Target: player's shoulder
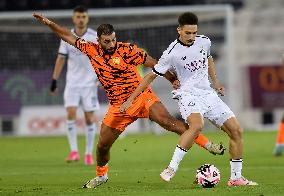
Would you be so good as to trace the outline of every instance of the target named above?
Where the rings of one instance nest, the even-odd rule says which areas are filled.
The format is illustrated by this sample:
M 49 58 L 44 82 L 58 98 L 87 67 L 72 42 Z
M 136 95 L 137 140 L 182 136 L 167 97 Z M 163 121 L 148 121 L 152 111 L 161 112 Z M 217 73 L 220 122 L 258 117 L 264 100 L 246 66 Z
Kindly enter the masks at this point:
M 128 42 L 117 42 L 118 47 L 119 46 L 124 46 L 131 47 L 138 46 L 136 44 Z
M 210 44 L 211 42 L 210 38 L 204 35 L 196 35 L 196 41 L 203 44 Z
M 98 51 L 99 47 L 99 44 L 95 42 L 87 40 L 83 38 L 78 38 L 76 42 L 77 48 L 79 45 L 79 48 L 81 44 L 82 45 L 86 46 L 88 50 L 97 51 Z
M 89 28 L 88 27 L 87 32 L 89 35 L 93 35 L 93 36 L 97 37 L 97 31 L 93 30 L 95 29 Z
M 117 48 L 118 50 L 127 51 L 133 51 L 131 50 L 136 49 L 138 48 L 136 44 L 125 42 L 117 42 Z
M 178 47 L 177 48 L 178 42 L 177 38 L 176 40 L 173 41 L 164 52 L 164 54 L 170 55 L 174 53 L 177 49 Z
M 200 34 L 196 35 L 196 38 L 201 39 L 211 40 L 210 39 L 210 38 L 204 35 L 198 35 Z

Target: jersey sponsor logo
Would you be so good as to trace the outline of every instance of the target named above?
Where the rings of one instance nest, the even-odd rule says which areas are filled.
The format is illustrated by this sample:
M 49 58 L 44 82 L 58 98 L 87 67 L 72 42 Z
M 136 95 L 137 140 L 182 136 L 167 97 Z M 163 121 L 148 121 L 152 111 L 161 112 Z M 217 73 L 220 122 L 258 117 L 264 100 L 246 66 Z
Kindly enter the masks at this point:
M 205 56 L 206 55 L 206 51 L 202 48 L 200 51 L 201 54 Z
M 204 58 L 203 58 L 200 60 L 193 61 L 190 63 L 188 63 L 184 65 L 184 69 L 189 70 L 191 72 L 193 72 L 202 68 L 206 68 L 207 67 L 205 61 L 206 63 L 206 59 Z

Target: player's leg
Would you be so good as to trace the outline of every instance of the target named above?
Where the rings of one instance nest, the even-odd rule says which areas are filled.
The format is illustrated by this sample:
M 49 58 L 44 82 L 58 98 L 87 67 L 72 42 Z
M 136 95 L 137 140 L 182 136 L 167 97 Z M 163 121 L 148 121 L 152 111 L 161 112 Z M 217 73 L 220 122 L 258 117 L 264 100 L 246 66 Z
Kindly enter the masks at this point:
M 229 150 L 230 158 L 233 160 L 238 160 L 242 159 L 243 151 L 243 142 L 242 137 L 243 131 L 235 117 L 232 117 L 227 120 L 224 123 L 221 127 L 221 129 L 227 133 L 230 139 L 229 142 Z
M 108 178 L 107 173 L 109 168 L 108 167 L 108 163 L 110 159 L 110 149 L 113 144 L 119 136 L 125 129 L 126 127 L 137 119 L 136 117 L 132 117 L 126 114 L 123 114 L 119 112 L 119 107 L 111 106 L 110 107 L 102 123 L 98 141 L 97 145 L 96 158 L 97 163 L 96 170 L 96 177 L 93 179 L 87 182 L 83 187 L 84 188 L 94 188 L 106 182 L 107 182 Z
M 93 157 L 93 150 L 95 134 L 97 129 L 96 128 L 94 116 L 95 115 L 94 112 L 85 112 L 86 129 L 86 140 L 85 157 L 85 164 L 88 165 L 92 165 L 94 164 Z
M 189 128 L 188 124 L 175 118 L 171 115 L 170 114 L 165 107 L 161 102 L 155 102 L 150 106 L 149 111 L 149 116 L 151 120 L 157 123 L 166 130 L 174 132 L 180 135 L 186 130 Z M 194 139 L 195 143 L 202 147 L 206 149 L 211 153 L 216 155 L 217 154 L 224 154 L 225 149 L 221 143 L 217 144 L 214 143 L 210 141 L 209 140 L 208 138 L 201 134 L 200 134 Z
M 257 185 L 257 183 L 248 180 L 243 177 L 241 171 L 242 171 L 243 139 L 243 130 L 241 127 L 234 114 L 230 109 L 217 95 L 218 94 L 214 94 L 208 97 L 208 104 L 212 109 L 205 113 L 204 116 L 213 122 L 225 132 L 226 132 L 230 139 L 229 142 L 229 152 L 231 160 L 230 159 L 231 172 L 231 176 L 229 182 L 228 180 L 228 185 L 231 186 L 253 185 Z
M 80 157 L 78 151 L 77 137 L 76 120 L 76 115 L 77 107 L 68 107 L 66 108 L 67 114 L 67 133 L 70 150 L 71 151 L 66 159 L 67 162 L 79 161 Z
M 112 145 L 119 136 L 121 132 L 121 131 L 118 130 L 110 127 L 102 123 L 99 138 L 97 145 L 96 158 L 97 162 L 96 171 L 96 177 L 90 180 L 86 183 L 84 184 L 83 188 L 94 188 L 102 184 L 107 182 L 108 178 L 107 173 L 109 168 L 108 167 L 108 163 L 110 159 L 110 149 Z
M 80 97 L 78 89 L 66 86 L 64 92 L 64 105 L 66 109 L 67 113 L 67 132 L 68 140 L 71 151 L 69 155 L 66 159 L 67 163 L 68 162 L 78 161 L 80 159 L 78 151 L 77 138 L 76 119 L 76 113 L 78 105 L 79 105 Z
M 162 173 L 161 171 L 160 177 L 165 181 L 169 182 L 174 176 L 176 172 L 181 161 L 189 149 L 190 149 L 194 142 L 194 140 L 198 135 L 202 129 L 204 125 L 203 116 L 199 113 L 192 113 L 188 116 L 187 121 L 190 125 L 188 129 L 183 133 L 182 134 L 178 143 L 176 147 L 173 155 L 169 165 Z
M 99 105 L 97 93 L 97 87 L 95 86 L 91 86 L 93 87 L 88 87 L 82 88 L 82 90 L 80 94 L 81 95 L 82 105 L 85 112 L 86 130 L 86 141 L 85 160 L 85 164 L 88 165 L 93 165 L 94 161 L 93 160 L 93 150 L 95 134 L 97 131 L 97 127 L 95 123 L 96 122 L 97 122 L 96 116 L 94 111 L 96 111 L 99 109 Z
M 102 123 L 99 138 L 97 145 L 97 166 L 99 167 L 103 167 L 107 164 L 110 159 L 110 149 L 113 144 L 122 132 L 114 128 L 112 128 Z M 103 175 L 101 174 L 99 170 L 97 174 L 99 176 Z
M 161 102 L 154 102 L 149 108 L 149 119 L 155 122 L 165 129 L 172 132 L 179 134 L 177 135 L 181 135 L 188 129 L 188 125 L 185 123 L 171 116 L 167 110 Z
M 283 116 L 281 121 L 279 125 L 278 132 L 277 136 L 276 143 L 273 153 L 276 156 L 281 156 L 282 154 L 282 153 L 284 146 L 284 116 Z
M 242 166 L 243 162 L 242 158 L 243 152 L 243 139 L 242 135 L 243 131 L 235 117 L 232 117 L 227 120 L 224 123 L 221 127 L 221 129 L 227 133 L 230 139 L 229 146 L 229 150 L 231 161 L 230 159 L 231 171 L 231 176 L 229 181 L 228 182 L 228 186 L 234 186 L 253 185 L 257 185 L 257 183 L 248 180 L 242 176 Z

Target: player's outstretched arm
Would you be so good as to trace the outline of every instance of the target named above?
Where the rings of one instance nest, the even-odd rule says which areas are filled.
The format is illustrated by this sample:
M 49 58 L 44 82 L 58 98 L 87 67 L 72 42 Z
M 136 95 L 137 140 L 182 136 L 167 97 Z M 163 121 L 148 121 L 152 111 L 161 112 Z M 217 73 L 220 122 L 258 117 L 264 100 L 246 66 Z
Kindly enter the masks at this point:
M 40 22 L 45 25 L 46 25 L 55 33 L 62 39 L 71 45 L 75 46 L 75 44 L 77 37 L 75 35 L 74 36 L 70 30 L 57 24 L 45 17 L 40 14 L 36 13 L 33 13 L 33 17 L 34 17 Z
M 224 86 L 222 86 L 217 77 L 216 71 L 215 68 L 215 64 L 213 59 L 211 55 L 208 59 L 208 73 L 212 81 L 213 86 L 220 95 L 223 96 L 225 95 L 225 90 Z
M 157 77 L 157 75 L 151 72 L 146 75 L 138 86 L 128 99 L 122 104 L 120 108 L 120 112 L 124 112 L 129 108 L 136 97 L 149 86 L 152 81 Z

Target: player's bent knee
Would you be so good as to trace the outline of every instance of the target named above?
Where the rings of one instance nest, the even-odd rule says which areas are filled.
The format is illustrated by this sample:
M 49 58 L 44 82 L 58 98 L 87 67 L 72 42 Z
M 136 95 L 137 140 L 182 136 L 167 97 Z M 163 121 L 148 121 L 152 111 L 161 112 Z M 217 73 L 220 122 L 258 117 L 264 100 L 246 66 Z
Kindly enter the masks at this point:
M 241 139 L 243 134 L 243 129 L 240 127 L 238 127 L 236 132 L 237 132 L 239 138 Z
M 111 144 L 105 140 L 103 140 L 100 138 L 97 144 L 97 149 L 102 150 L 109 150 L 111 148 Z
M 92 125 L 94 123 L 93 120 L 94 119 L 86 119 L 86 124 L 88 125 Z
M 76 120 L 76 115 L 69 115 L 68 113 L 67 118 L 69 120 Z
M 102 151 L 104 152 L 109 150 L 111 147 L 112 146 L 105 143 L 98 143 L 97 146 L 97 150 Z
M 75 120 L 76 118 L 76 111 L 71 110 L 67 110 L 67 119 L 70 120 Z
M 204 127 L 204 125 L 202 124 L 192 124 L 194 125 L 190 125 L 190 128 L 194 131 L 200 133 L 201 131 Z
M 238 126 L 239 127 L 237 127 L 231 131 L 231 133 L 232 139 L 237 140 L 241 140 L 242 139 L 243 129 L 242 128 Z
M 90 125 L 94 123 L 94 116 L 93 112 L 85 112 L 85 120 L 87 125 Z

